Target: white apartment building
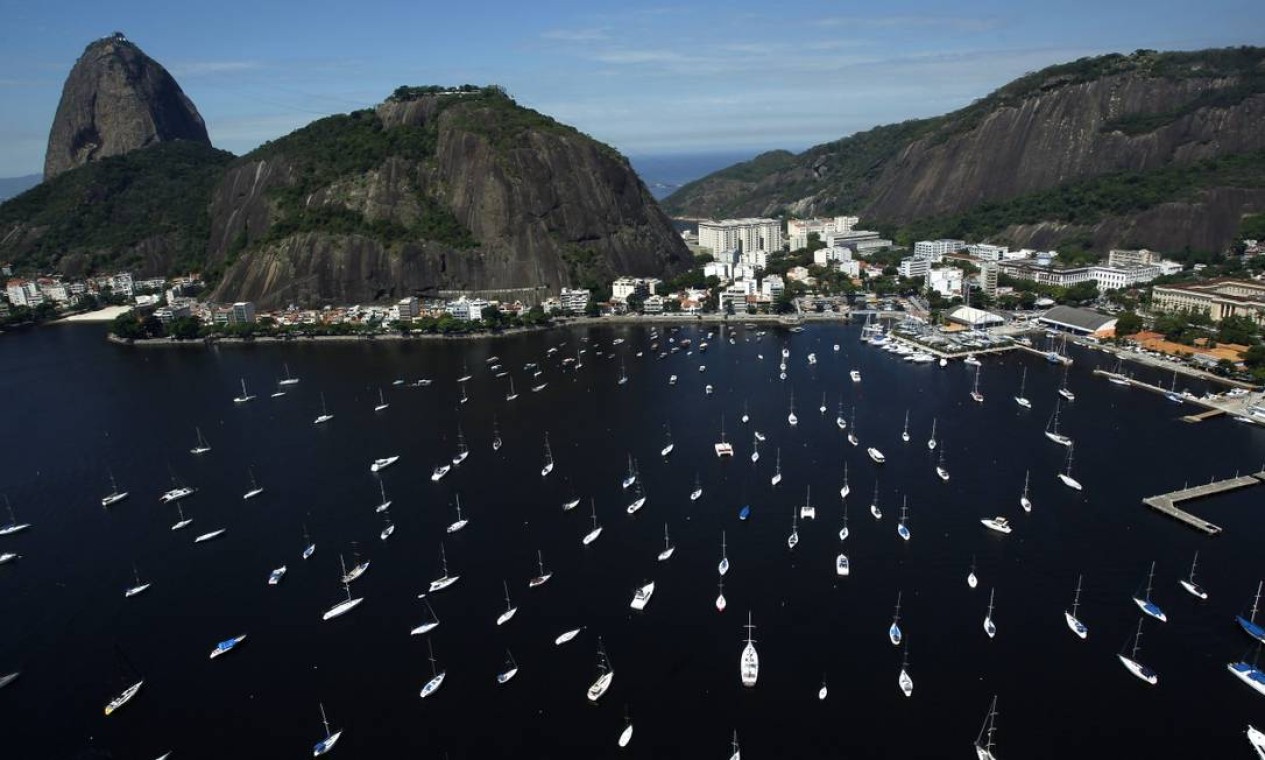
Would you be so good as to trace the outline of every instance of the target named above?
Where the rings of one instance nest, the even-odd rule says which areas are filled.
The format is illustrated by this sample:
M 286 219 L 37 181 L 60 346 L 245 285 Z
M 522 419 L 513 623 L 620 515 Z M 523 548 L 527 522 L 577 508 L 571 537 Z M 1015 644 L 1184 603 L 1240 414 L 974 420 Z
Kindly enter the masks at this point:
M 1107 290 L 1131 287 L 1138 284 L 1151 281 L 1160 275 L 1160 267 L 1156 265 L 1137 265 L 1133 266 L 1095 266 L 1090 268 L 1093 279 L 1097 282 L 1098 290 L 1102 292 Z
M 164 278 L 151 278 L 149 279 L 134 281 L 134 289 L 139 290 L 144 290 L 161 291 L 165 289 L 167 280 Z
M 981 289 L 987 296 L 994 297 L 997 295 L 998 287 L 998 278 L 1000 267 L 999 262 L 987 261 L 981 263 L 980 269 L 980 273 L 977 279 Z
M 775 252 L 782 250 L 783 238 L 780 220 L 771 218 L 744 218 L 740 219 L 710 220 L 699 222 L 699 245 L 709 249 L 719 258 L 722 254 L 735 250 L 745 254 L 756 251 Z
M 1027 262 L 1002 262 L 999 266 L 1000 270 L 1010 276 L 1055 286 L 1067 287 L 1088 281 L 1094 281 L 1099 292 L 1114 289 L 1130 287 L 1153 280 L 1161 274 L 1158 265 L 1117 267 L 1099 265 L 1061 268 L 1037 265 Z
M 765 269 L 768 265 L 769 251 L 749 251 L 741 254 L 740 263 L 758 269 Z
M 664 306 L 665 300 L 663 296 L 657 295 L 651 295 L 644 300 L 643 305 L 644 314 L 662 314 L 664 310 Z
M 956 267 L 943 267 L 929 270 L 925 277 L 925 286 L 945 297 L 954 297 L 962 295 L 963 285 L 963 270 Z
M 734 280 L 752 279 L 756 279 L 757 270 L 753 266 L 746 264 L 737 264 L 732 267 L 731 273 Z
M 114 293 L 129 297 L 133 296 L 133 279 L 131 273 L 118 273 L 109 278 L 109 286 Z
M 10 280 L 6 287 L 6 294 L 10 303 L 15 306 L 33 308 L 43 303 L 45 299 L 36 283 L 28 280 Z
M 781 295 L 785 289 L 785 283 L 783 279 L 780 275 L 766 275 L 761 282 L 761 293 L 770 298 L 775 298 Z
M 980 243 L 965 246 L 969 254 L 981 260 L 994 262 L 1003 260 L 1009 253 L 1009 247 Z
M 455 301 L 449 301 L 445 309 L 455 318 L 468 321 L 473 321 L 482 319 L 483 311 L 491 307 L 491 303 L 483 299 L 469 299 L 463 296 Z
M 559 304 L 561 309 L 579 314 L 583 313 L 587 308 L 591 295 L 590 291 L 586 289 L 576 289 L 562 288 L 559 300 Z
M 629 296 L 634 296 L 642 299 L 655 293 L 663 281 L 657 278 L 649 278 L 629 277 L 625 276 L 619 278 L 612 283 L 612 301 L 619 302 L 626 302 Z
M 861 270 L 861 262 L 853 259 L 850 259 L 839 262 L 838 267 L 839 271 L 851 277 L 859 277 Z
M 846 232 L 839 232 L 827 234 L 822 237 L 822 241 L 829 247 L 835 248 L 844 247 L 852 249 L 859 255 L 883 248 L 890 248 L 893 244 L 891 240 L 880 238 L 878 232 L 854 229 Z
M 901 277 L 912 279 L 923 279 L 931 269 L 932 259 L 925 257 L 908 257 L 901 260 L 898 270 Z
M 1161 254 L 1145 249 L 1132 250 L 1120 249 L 1111 249 L 1109 253 L 1107 265 L 1113 267 L 1148 266 L 1152 265 L 1158 267 L 1161 275 L 1175 274 L 1181 271 L 1183 267 L 1179 262 L 1164 259 Z
M 938 262 L 945 256 L 959 251 L 966 247 L 966 241 L 950 239 L 941 239 L 937 240 L 927 240 L 914 242 L 914 257 L 928 259 Z
M 813 252 L 814 258 L 814 264 L 820 266 L 828 266 L 834 262 L 839 262 L 852 259 L 852 253 L 851 249 L 844 247 L 830 247 L 817 250 Z
M 406 298 L 399 300 L 396 306 L 396 319 L 412 320 L 420 315 L 420 303 L 418 297 L 411 296 Z
M 256 311 L 254 302 L 237 302 L 232 305 L 230 315 L 230 323 L 235 324 L 253 324 L 256 320 Z
M 808 247 L 808 237 L 810 233 L 816 233 L 823 242 L 828 234 L 850 232 L 859 221 L 859 217 L 847 216 L 839 216 L 830 218 L 791 219 L 787 223 L 787 235 L 790 250 L 798 250 Z
M 704 277 L 717 277 L 721 282 L 725 282 L 731 279 L 731 264 L 717 261 L 713 261 L 704 265 L 703 271 Z

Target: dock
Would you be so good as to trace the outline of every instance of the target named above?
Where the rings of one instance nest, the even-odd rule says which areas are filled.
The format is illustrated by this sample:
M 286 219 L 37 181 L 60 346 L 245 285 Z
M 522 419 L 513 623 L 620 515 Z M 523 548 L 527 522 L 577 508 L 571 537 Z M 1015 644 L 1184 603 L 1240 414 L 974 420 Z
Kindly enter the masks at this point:
M 1237 476 L 1227 479 L 1210 481 L 1209 483 L 1154 496 L 1143 498 L 1142 503 L 1155 510 L 1209 535 L 1217 535 L 1223 531 L 1220 527 L 1180 508 L 1177 504 L 1254 485 L 1265 482 L 1265 470 L 1248 476 Z

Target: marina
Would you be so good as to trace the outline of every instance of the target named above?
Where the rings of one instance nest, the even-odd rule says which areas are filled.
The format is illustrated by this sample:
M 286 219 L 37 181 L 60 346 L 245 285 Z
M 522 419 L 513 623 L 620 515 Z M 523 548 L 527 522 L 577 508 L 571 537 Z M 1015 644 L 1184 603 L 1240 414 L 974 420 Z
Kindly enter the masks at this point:
M 1240 476 L 1219 480 L 1211 480 L 1209 483 L 1155 496 L 1142 498 L 1142 503 L 1163 514 L 1167 515 L 1209 535 L 1216 535 L 1222 532 L 1221 528 L 1180 508 L 1177 504 L 1259 484 L 1265 480 L 1265 471 L 1261 471 L 1248 476 Z

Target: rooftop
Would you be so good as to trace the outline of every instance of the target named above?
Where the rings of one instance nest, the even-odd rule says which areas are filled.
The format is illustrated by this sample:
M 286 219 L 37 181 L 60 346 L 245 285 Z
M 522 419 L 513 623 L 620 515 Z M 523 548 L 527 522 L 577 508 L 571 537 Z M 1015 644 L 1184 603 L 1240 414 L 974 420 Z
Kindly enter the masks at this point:
M 1115 317 L 1104 315 L 1094 311 L 1066 306 L 1055 306 L 1040 317 L 1041 321 L 1046 322 L 1093 333 L 1113 325 L 1116 321 Z

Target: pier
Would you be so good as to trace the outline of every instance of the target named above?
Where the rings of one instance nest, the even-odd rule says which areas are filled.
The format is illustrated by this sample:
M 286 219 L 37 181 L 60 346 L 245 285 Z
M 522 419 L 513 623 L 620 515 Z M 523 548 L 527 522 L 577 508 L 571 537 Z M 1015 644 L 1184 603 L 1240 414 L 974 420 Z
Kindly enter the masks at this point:
M 1143 498 L 1142 503 L 1153 509 L 1188 525 L 1209 535 L 1217 535 L 1222 531 L 1221 527 L 1179 508 L 1179 503 L 1255 485 L 1265 481 L 1265 470 L 1248 476 L 1237 476 L 1227 479 L 1210 481 L 1209 483 L 1154 496 Z

